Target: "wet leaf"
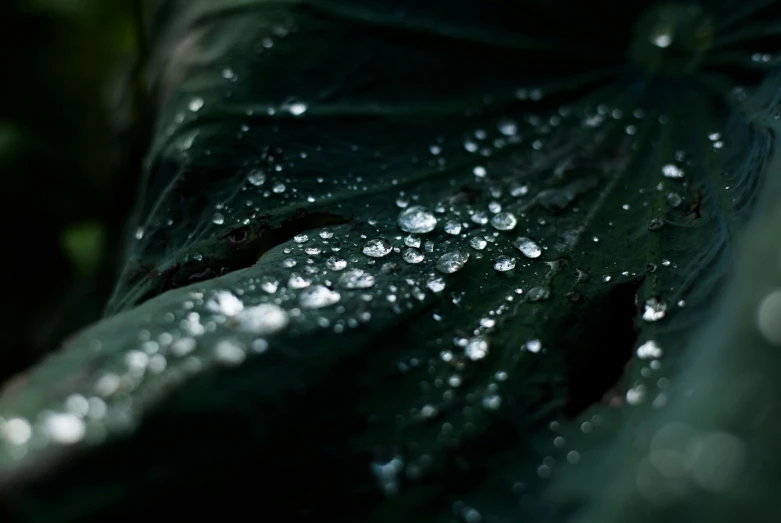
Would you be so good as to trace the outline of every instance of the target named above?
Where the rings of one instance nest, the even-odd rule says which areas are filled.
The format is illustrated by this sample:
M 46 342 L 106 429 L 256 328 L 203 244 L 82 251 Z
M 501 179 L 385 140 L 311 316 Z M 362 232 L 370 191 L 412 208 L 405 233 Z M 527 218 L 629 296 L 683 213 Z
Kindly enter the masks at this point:
M 0 401 L 3 439 L 0 454 L 11 512 L 19 518 L 57 520 L 146 515 L 170 506 L 181 515 L 196 515 L 209 500 L 289 522 L 328 518 L 344 521 L 507 521 L 545 516 L 547 479 L 580 458 L 562 435 L 576 426 L 586 433 L 662 400 L 664 380 L 718 300 L 740 235 L 766 182 L 773 147 L 778 86 L 774 59 L 743 52 L 747 40 L 759 50 L 776 43 L 775 9 L 762 3 L 713 2 L 701 8 L 603 4 L 626 23 L 611 26 L 596 3 L 532 2 L 387 3 L 234 1 L 165 3 L 157 18 L 155 89 L 160 105 L 157 136 L 150 150 L 137 242 L 108 308 L 111 316 L 68 342 L 61 352 L 9 387 Z

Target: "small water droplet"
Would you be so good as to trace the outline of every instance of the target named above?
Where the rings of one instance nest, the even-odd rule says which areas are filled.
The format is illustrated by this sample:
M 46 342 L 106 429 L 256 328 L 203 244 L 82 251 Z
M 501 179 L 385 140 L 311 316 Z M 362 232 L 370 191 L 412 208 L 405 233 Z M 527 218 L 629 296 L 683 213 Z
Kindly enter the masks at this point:
M 651 219 L 649 223 L 648 228 L 650 231 L 657 231 L 661 229 L 663 227 L 664 223 L 664 219 L 660 217 L 656 217 L 652 219 Z
M 250 184 L 254 186 L 262 186 L 266 179 L 266 176 L 264 172 L 260 170 L 254 170 L 249 173 L 247 178 Z
M 679 179 L 684 177 L 684 171 L 675 165 L 673 164 L 667 164 L 662 167 L 662 172 L 664 177 L 674 179 Z
M 525 345 L 525 349 L 529 352 L 535 353 L 539 353 L 542 349 L 542 342 L 538 339 L 529 339 Z
M 462 229 L 462 225 L 456 221 L 448 221 L 445 225 L 444 229 L 446 233 L 453 235 L 459 235 Z
M 340 257 L 336 256 L 331 256 L 326 261 L 326 265 L 328 269 L 335 271 L 340 271 L 346 268 L 347 264 L 347 261 Z
M 401 229 L 406 232 L 418 234 L 424 234 L 432 231 L 436 227 L 437 219 L 431 212 L 420 206 L 413 206 L 404 210 L 399 214 L 398 223 Z
M 517 219 L 512 213 L 506 212 L 500 212 L 491 218 L 491 225 L 496 229 L 501 231 L 505 231 L 512 230 L 517 224 Z
M 441 273 L 450 274 L 456 272 L 462 268 L 463 268 L 469 259 L 469 253 L 464 251 L 452 251 L 441 256 L 437 263 L 437 268 Z
M 243 302 L 231 292 L 223 290 L 219 290 L 214 292 L 210 298 L 206 301 L 205 306 L 208 311 L 215 313 L 222 314 L 226 316 L 234 316 L 238 314 L 243 310 L 244 306 Z
M 193 112 L 197 112 L 198 111 L 202 108 L 204 104 L 204 100 L 202 98 L 196 97 L 192 99 L 191 99 L 188 105 L 189 110 Z
M 478 250 L 483 250 L 487 246 L 487 242 L 484 238 L 475 236 L 470 239 L 470 246 L 475 249 Z
M 299 303 L 303 308 L 314 309 L 331 306 L 339 302 L 341 298 L 340 293 L 322 285 L 315 285 L 301 292 L 299 296 Z
M 665 317 L 667 306 L 665 302 L 654 297 L 652 297 L 645 301 L 642 317 L 645 321 L 654 322 L 661 320 Z
M 338 281 L 339 285 L 347 289 L 365 289 L 374 286 L 375 282 L 374 276 L 360 269 L 350 269 L 341 275 Z
M 225 219 L 224 220 L 224 215 L 221 213 L 217 212 L 213 214 L 212 222 L 215 224 L 220 225 L 224 223 Z
M 538 286 L 529 290 L 527 296 L 527 300 L 531 302 L 543 301 L 549 299 L 551 295 L 550 287 L 544 286 Z
M 515 259 L 509 256 L 503 255 L 499 255 L 495 260 L 494 265 L 494 269 L 498 271 L 503 272 L 511 270 L 515 268 L 516 263 Z
M 437 293 L 443 291 L 446 286 L 444 279 L 440 277 L 441 278 L 436 278 L 432 279 L 427 282 L 427 287 L 433 292 Z
M 542 255 L 542 250 L 538 244 L 533 240 L 529 238 L 525 237 L 519 237 L 513 242 L 513 246 L 516 248 L 525 256 L 532 259 L 537 258 Z
M 362 250 L 363 254 L 375 258 L 383 257 L 389 254 L 392 250 L 392 245 L 387 239 L 372 239 L 365 243 Z
M 636 352 L 638 357 L 643 360 L 658 359 L 662 357 L 663 351 L 661 347 L 653 340 L 648 340 L 638 347 Z
M 418 250 L 414 248 L 407 248 L 402 255 L 402 259 L 408 263 L 415 264 L 422 262 L 424 259 L 424 255 Z
M 288 315 L 286 311 L 277 305 L 268 303 L 245 308 L 236 318 L 240 329 L 264 335 L 274 333 L 286 327 L 289 321 Z
M 464 348 L 464 352 L 467 357 L 472 360 L 475 361 L 482 359 L 487 355 L 489 348 L 488 340 L 481 336 L 477 336 L 469 340 Z

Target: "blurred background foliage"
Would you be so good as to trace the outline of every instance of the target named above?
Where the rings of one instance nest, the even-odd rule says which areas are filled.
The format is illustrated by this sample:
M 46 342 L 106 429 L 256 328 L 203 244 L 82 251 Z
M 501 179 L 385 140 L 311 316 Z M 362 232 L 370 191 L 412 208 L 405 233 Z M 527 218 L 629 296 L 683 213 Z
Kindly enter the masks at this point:
M 64 337 L 100 316 L 116 276 L 116 267 L 129 237 L 127 218 L 134 199 L 147 126 L 140 68 L 145 52 L 139 30 L 144 8 L 142 0 L 5 0 L 0 3 L 0 44 L 4 78 L 0 85 L 0 173 L 3 178 L 4 267 L 2 326 L 6 343 L 0 353 L 0 381 L 26 368 L 45 352 L 56 348 Z

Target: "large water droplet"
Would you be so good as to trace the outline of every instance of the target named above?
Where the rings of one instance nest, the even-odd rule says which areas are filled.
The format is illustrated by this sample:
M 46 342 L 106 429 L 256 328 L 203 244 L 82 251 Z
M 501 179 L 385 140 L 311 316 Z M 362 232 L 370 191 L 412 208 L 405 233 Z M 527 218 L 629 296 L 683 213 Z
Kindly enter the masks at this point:
M 437 269 L 441 272 L 447 274 L 453 273 L 463 268 L 466 263 L 469 259 L 469 253 L 462 251 L 454 251 L 445 254 L 440 257 L 437 263 Z
M 389 254 L 392 250 L 392 245 L 387 239 L 373 239 L 366 242 L 362 251 L 365 255 L 376 258 L 383 257 Z
M 533 240 L 529 238 L 525 237 L 519 237 L 513 242 L 513 246 L 515 247 L 525 256 L 532 259 L 537 258 L 542 255 L 542 250 L 538 244 Z
M 401 229 L 406 232 L 418 234 L 424 234 L 432 231 L 436 227 L 437 219 L 431 212 L 420 206 L 413 206 L 404 210 L 399 214 L 398 223 Z
M 254 186 L 260 186 L 265 182 L 266 176 L 264 172 L 260 170 L 254 170 L 248 174 L 248 182 Z

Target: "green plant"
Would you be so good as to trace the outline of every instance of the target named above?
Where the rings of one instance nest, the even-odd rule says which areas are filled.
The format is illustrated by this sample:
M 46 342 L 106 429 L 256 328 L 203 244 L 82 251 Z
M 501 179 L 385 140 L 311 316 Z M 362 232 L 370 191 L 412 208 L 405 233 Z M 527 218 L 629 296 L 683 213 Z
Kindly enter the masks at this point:
M 779 280 L 776 142 L 779 78 L 776 70 L 780 12 L 772 1 L 653 4 L 642 2 L 403 2 L 226 0 L 162 2 L 154 18 L 149 69 L 158 122 L 147 160 L 137 239 L 103 320 L 69 340 L 62 350 L 10 385 L 0 400 L 0 457 L 10 518 L 53 521 L 139 517 L 167 508 L 184 517 L 200 514 L 205 505 L 249 511 L 274 521 L 643 521 L 771 517 L 777 445 L 767 438 L 774 358 L 762 350 L 779 341 L 772 290 Z M 726 383 L 729 408 L 704 390 Z

